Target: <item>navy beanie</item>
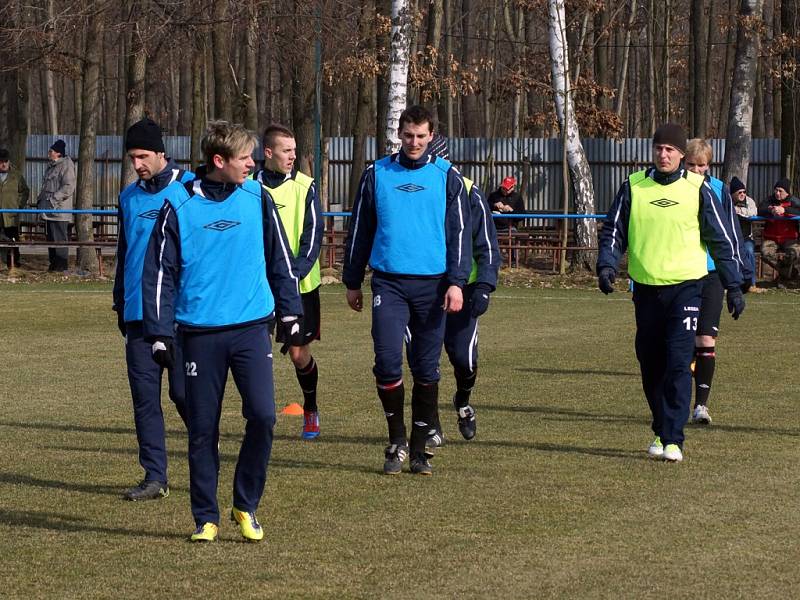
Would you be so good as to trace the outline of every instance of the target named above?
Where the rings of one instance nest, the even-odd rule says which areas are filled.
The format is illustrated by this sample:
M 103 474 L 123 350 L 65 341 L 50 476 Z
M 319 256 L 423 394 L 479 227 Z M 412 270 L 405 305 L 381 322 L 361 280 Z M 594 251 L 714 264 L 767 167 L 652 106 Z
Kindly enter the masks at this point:
M 787 195 L 791 193 L 791 186 L 790 181 L 786 178 L 782 178 L 778 180 L 774 186 L 774 188 L 781 188 L 786 191 Z
M 160 127 L 155 122 L 148 118 L 145 118 L 134 124 L 127 130 L 125 142 L 125 150 L 137 149 L 163 153 L 165 150 Z
M 62 156 L 66 156 L 66 145 L 64 140 L 58 139 L 51 145 L 50 149 L 58 153 Z
M 740 190 L 745 190 L 746 188 L 745 184 L 737 177 L 734 176 L 731 180 L 730 185 L 730 190 L 731 194 L 733 194 Z

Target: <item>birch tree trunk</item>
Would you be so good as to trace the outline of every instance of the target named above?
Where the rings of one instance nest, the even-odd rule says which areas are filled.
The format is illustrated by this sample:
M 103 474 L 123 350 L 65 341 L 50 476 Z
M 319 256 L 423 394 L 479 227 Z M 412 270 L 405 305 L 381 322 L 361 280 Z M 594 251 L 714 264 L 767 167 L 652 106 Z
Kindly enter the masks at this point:
M 563 136 L 574 196 L 575 212 L 582 214 L 592 214 L 594 210 L 594 195 L 593 184 L 588 162 L 581 141 L 571 95 L 569 76 L 569 65 L 564 0 L 548 0 L 549 20 L 549 41 L 552 81 L 556 111 Z M 594 219 L 579 219 L 576 228 L 576 244 L 583 248 L 596 248 L 597 244 L 596 224 Z M 573 268 L 579 268 L 593 271 L 596 260 L 596 250 L 581 250 L 573 254 Z
M 83 66 L 83 85 L 82 90 L 83 100 L 81 118 L 77 184 L 75 209 L 92 209 L 94 200 L 96 125 L 100 83 L 100 56 L 103 28 L 102 23 L 103 13 L 94 12 L 89 16 L 88 33 L 86 37 L 85 54 Z M 78 214 L 75 219 L 75 223 L 78 241 L 93 241 L 93 216 L 89 214 Z M 98 267 L 97 258 L 93 247 L 80 247 L 77 253 L 79 269 L 90 272 L 96 272 Z
M 755 88 L 760 48 L 760 35 L 757 28 L 763 14 L 763 0 L 742 0 L 739 11 L 736 53 L 726 140 L 726 149 L 722 175 L 722 180 L 728 182 L 734 175 L 744 182 L 747 181 L 752 135 L 753 106 L 755 95 Z
M 400 142 L 398 134 L 398 126 L 400 114 L 406 108 L 408 84 L 409 52 L 411 21 L 411 14 L 408 0 L 392 0 L 392 21 L 390 70 L 387 100 L 386 139 L 386 153 L 396 152 L 400 146 Z

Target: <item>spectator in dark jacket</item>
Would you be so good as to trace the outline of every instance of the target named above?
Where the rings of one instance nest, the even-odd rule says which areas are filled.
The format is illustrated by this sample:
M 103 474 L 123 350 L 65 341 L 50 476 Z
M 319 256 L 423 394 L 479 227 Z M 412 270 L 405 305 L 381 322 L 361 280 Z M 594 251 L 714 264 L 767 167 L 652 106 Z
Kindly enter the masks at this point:
M 488 202 L 493 213 L 507 214 L 511 213 L 518 214 L 525 212 L 525 207 L 524 202 L 520 194 L 516 189 L 517 180 L 513 177 L 507 177 L 502 180 L 500 187 L 489 195 Z M 499 230 L 515 229 L 520 219 L 501 218 L 503 219 L 495 219 L 496 228 Z
M 791 195 L 791 186 L 788 179 L 782 178 L 776 182 L 773 194 L 758 205 L 758 214 L 769 219 L 766 224 L 763 231 L 761 252 L 762 260 L 774 268 L 778 273 L 780 278 L 786 280 L 791 279 L 800 259 L 800 244 L 798 240 L 798 222 L 790 217 L 800 216 L 800 200 Z M 783 252 L 783 258 L 778 258 L 778 252 Z
M 10 161 L 10 155 L 7 149 L 0 147 L 0 208 L 7 209 L 25 208 L 28 200 L 29 188 L 23 175 L 17 169 L 12 167 Z M 19 234 L 18 226 L 19 218 L 17 213 L 1 213 L 0 218 L 0 233 L 10 240 L 18 240 Z M 18 267 L 20 263 L 19 248 L 13 248 L 13 264 Z M 6 254 L 7 266 L 11 267 L 12 250 Z
M 747 195 L 746 185 L 736 177 L 732 177 L 730 187 L 731 195 L 735 211 L 738 218 L 743 237 L 742 249 L 743 251 L 743 259 L 750 265 L 752 274 L 750 293 L 759 293 L 765 290 L 756 287 L 755 251 L 752 233 L 752 222 L 749 218 L 757 215 L 757 207 L 754 199 Z

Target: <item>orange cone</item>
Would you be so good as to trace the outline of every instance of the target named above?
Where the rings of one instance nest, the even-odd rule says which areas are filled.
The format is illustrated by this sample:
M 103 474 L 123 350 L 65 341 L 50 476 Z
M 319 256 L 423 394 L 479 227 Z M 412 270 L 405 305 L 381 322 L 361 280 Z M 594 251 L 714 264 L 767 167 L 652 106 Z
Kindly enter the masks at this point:
M 284 408 L 281 412 L 281 414 L 288 415 L 303 415 L 304 413 L 303 408 L 297 403 L 291 403 Z

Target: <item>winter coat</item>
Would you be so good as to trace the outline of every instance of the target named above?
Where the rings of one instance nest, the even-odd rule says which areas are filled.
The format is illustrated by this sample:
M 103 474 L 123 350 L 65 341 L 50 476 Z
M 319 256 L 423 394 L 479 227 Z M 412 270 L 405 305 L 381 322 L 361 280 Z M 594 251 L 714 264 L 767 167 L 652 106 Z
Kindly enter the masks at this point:
M 37 201 L 37 209 L 52 209 L 69 210 L 73 209 L 73 204 L 76 181 L 75 167 L 71 159 L 67 155 L 51 162 L 45 173 Z M 44 213 L 41 217 L 45 220 L 73 222 L 73 214 L 57 213 Z
M 0 208 L 7 209 L 25 208 L 28 201 L 29 189 L 24 177 L 17 169 L 12 167 L 7 174 L 5 181 L 0 181 Z M 17 227 L 19 220 L 19 215 L 16 213 L 0 213 L 0 226 L 5 227 Z

